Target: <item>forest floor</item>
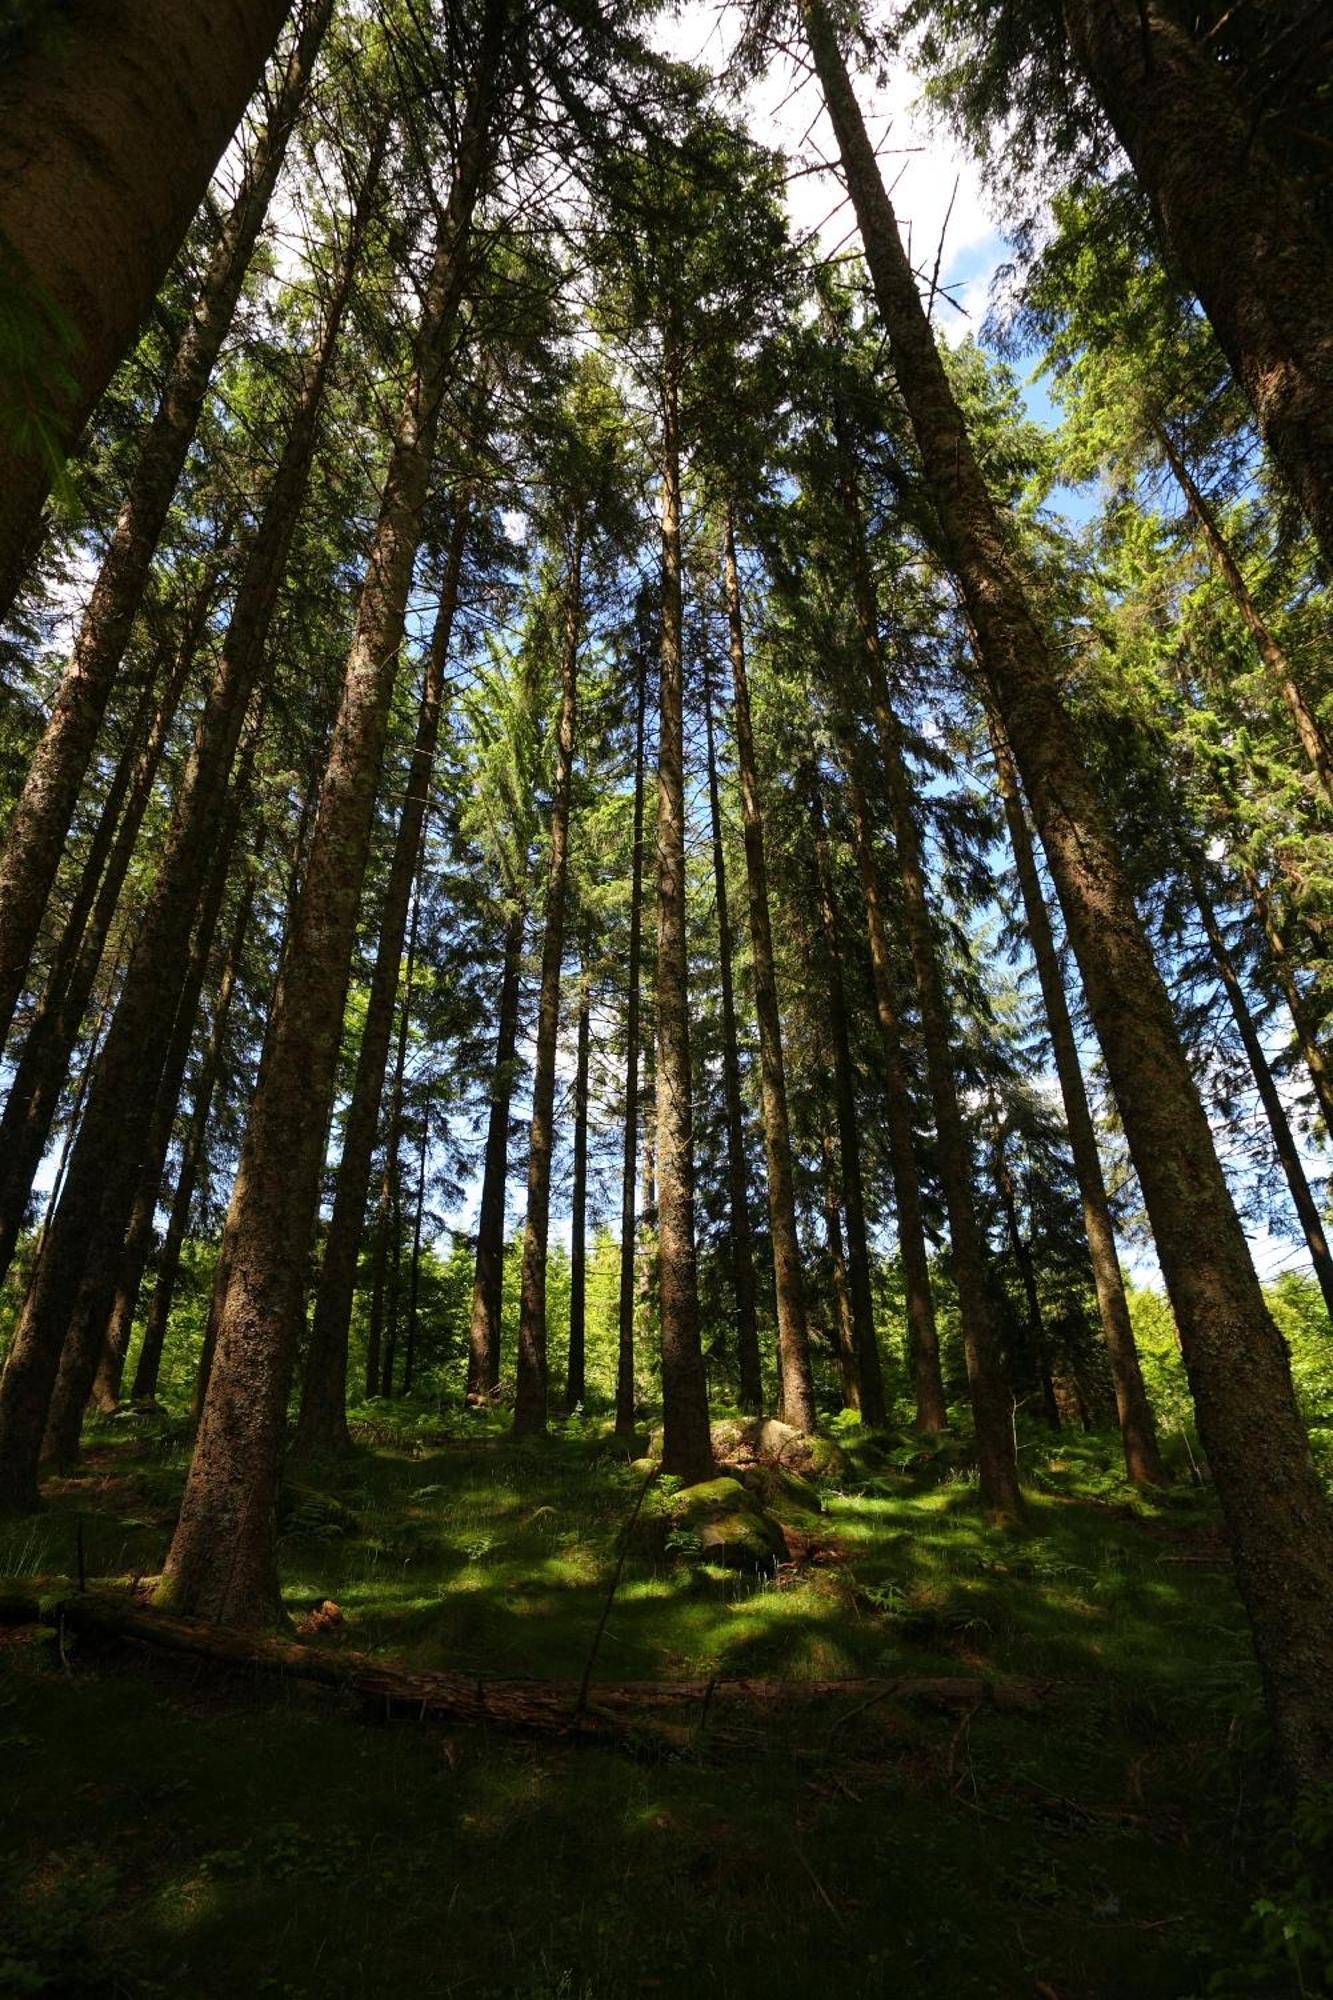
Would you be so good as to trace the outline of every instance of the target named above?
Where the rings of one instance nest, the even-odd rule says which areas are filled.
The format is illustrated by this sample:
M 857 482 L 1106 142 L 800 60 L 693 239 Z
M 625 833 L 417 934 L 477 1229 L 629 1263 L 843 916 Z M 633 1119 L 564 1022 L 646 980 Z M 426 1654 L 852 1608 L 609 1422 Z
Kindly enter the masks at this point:
M 1114 1438 L 1024 1438 L 1031 1520 L 1022 1534 L 987 1531 L 966 1475 L 890 1436 L 857 1446 L 822 1486 L 823 1511 L 790 1524 L 799 1559 L 764 1578 L 699 1567 L 697 1550 L 643 1540 L 625 1567 L 594 1678 L 1017 1676 L 1040 1691 L 1032 1714 L 825 1699 L 772 1713 L 739 1747 L 698 1730 L 668 1756 L 401 1721 L 376 1726 L 343 1699 L 134 1648 L 95 1652 L 30 1625 L 0 1634 L 0 1994 L 514 1996 L 514 2000 L 612 2000 L 624 1996 L 1033 1996 L 1033 2000 L 1139 2000 L 1324 1990 L 1259 1968 L 1249 1920 L 1273 1838 L 1269 1761 L 1252 1658 L 1210 1498 L 1191 1486 L 1146 1503 L 1120 1481 Z M 288 1494 L 282 1547 L 286 1600 L 295 1617 L 333 1599 L 342 1621 L 317 1641 L 424 1667 L 537 1677 L 581 1674 L 639 1484 L 595 1421 L 569 1422 L 540 1445 L 512 1445 L 498 1419 L 402 1408 L 361 1427 L 355 1455 Z M 181 1426 L 138 1417 L 97 1428 L 81 1474 L 59 1483 L 37 1519 L 0 1528 L 0 1573 L 60 1592 L 82 1556 L 89 1581 L 132 1583 L 160 1567 L 184 1470 Z

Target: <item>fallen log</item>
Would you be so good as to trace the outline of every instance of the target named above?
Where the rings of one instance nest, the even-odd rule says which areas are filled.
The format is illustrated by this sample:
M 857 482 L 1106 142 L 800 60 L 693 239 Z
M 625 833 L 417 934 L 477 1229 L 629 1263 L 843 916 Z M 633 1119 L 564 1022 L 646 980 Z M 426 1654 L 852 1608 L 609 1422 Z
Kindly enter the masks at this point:
M 1042 1697 L 1030 1682 L 969 1677 L 917 1677 L 804 1681 L 749 1678 L 595 1684 L 581 1710 L 579 1681 L 507 1678 L 412 1669 L 363 1654 L 168 1615 L 108 1594 L 71 1595 L 42 1610 L 43 1621 L 78 1637 L 96 1641 L 128 1641 L 199 1658 L 219 1666 L 293 1678 L 358 1697 L 369 1713 L 595 1741 L 630 1743 L 647 1737 L 668 1748 L 680 1747 L 720 1706 L 753 1710 L 835 1699 L 859 1704 L 842 1721 L 868 1707 L 896 1701 L 917 1702 L 952 1710 L 989 1706 L 1001 1711 L 1035 1712 Z M 663 1718 L 668 1710 L 685 1710 L 686 1732 Z

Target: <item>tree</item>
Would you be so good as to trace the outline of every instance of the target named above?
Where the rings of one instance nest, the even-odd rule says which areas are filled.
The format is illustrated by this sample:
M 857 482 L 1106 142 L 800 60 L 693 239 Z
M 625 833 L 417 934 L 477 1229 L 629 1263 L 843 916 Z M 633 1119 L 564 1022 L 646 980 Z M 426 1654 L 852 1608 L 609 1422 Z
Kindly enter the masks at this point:
M 0 99 L 0 286 L 7 337 L 0 363 L 0 612 L 7 612 L 34 542 L 41 506 L 68 450 L 142 324 L 290 10 L 290 0 L 231 0 L 223 16 L 201 0 L 152 0 L 151 12 L 117 19 L 87 8 L 66 11 L 58 22 L 38 16 L 5 32 Z

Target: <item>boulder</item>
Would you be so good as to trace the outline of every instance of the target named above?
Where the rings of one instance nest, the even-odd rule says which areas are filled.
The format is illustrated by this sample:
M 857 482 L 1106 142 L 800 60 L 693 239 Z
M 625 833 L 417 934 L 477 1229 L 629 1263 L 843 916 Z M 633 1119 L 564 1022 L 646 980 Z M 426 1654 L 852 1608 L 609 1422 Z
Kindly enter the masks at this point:
M 780 1525 L 762 1510 L 755 1498 L 737 1479 L 722 1476 L 680 1490 L 668 1500 L 669 1517 L 673 1530 L 697 1536 L 704 1561 L 739 1570 L 771 1570 L 788 1556 L 787 1544 Z

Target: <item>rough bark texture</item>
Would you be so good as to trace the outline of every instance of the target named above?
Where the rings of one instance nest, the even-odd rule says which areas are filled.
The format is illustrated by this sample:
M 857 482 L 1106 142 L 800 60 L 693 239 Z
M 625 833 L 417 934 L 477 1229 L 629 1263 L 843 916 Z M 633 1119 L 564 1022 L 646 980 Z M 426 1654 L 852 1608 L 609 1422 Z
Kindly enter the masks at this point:
M 1195 855 L 1186 855 L 1185 864 L 1193 895 L 1228 1006 L 1253 1073 L 1274 1146 L 1309 1253 L 1311 1265 L 1327 1310 L 1333 1319 L 1333 1260 L 1318 1204 L 1309 1183 L 1282 1099 L 1248 1006 L 1244 988 L 1214 908 L 1201 863 Z
M 299 907 L 295 913 L 224 1236 L 225 1286 L 218 1312 L 216 1352 L 187 1485 L 161 1588 L 164 1599 L 185 1610 L 253 1626 L 282 1616 L 277 1573 L 275 1512 L 291 1373 L 302 1316 L 307 1263 L 316 1216 L 325 1126 L 335 1083 L 346 988 L 393 687 L 453 332 L 467 269 L 466 247 L 474 208 L 489 164 L 491 119 L 506 11 L 504 0 L 489 0 L 460 142 L 457 168 L 424 295 L 412 373 L 392 447 Z
M 1308 203 L 1284 178 L 1224 68 L 1206 42 L 1189 32 L 1188 11 L 1171 0 L 1063 0 L 1071 46 L 1147 193 L 1178 268 L 1203 305 L 1222 349 L 1252 404 L 1267 445 L 1307 513 L 1328 562 L 1333 563 L 1333 254 Z
M 83 619 L 71 660 L 9 824 L 0 865 L 0 1032 L 8 1030 L 114 680 L 124 656 L 168 511 L 273 190 L 330 13 L 332 0 L 313 0 L 275 98 L 272 116 L 255 146 L 238 195 L 225 224 L 177 352 Z
M 803 16 L 847 175 L 877 298 L 949 558 L 977 633 L 983 669 L 1015 753 L 1060 900 L 1150 1218 L 1194 1396 L 1200 1431 L 1224 1511 L 1283 1765 L 1292 1784 L 1307 1788 L 1333 1777 L 1333 1517 L 1315 1471 L 1295 1400 L 1287 1351 L 1266 1307 L 1165 991 L 1092 782 L 1077 753 L 1078 733 L 1062 701 L 1058 665 L 1029 608 L 1005 527 L 989 494 L 943 369 L 823 0 L 803 0 Z M 1211 169 L 1211 135 L 1193 158 L 1199 172 Z M 1308 321 L 1329 338 L 1333 312 Z M 1326 438 L 1322 463 L 1333 465 Z
M 1322 1045 L 1313 1012 L 1300 986 L 1288 946 L 1274 913 L 1271 894 L 1248 864 L 1241 862 L 1239 867 L 1268 946 L 1270 960 L 1290 1015 L 1294 1032 L 1324 1120 L 1326 1132 L 1333 1136 L 1333 1062 Z
M 477 1233 L 476 1261 L 469 1329 L 467 1400 L 471 1405 L 489 1401 L 499 1385 L 504 1264 L 504 1230 L 510 1118 L 519 1018 L 525 915 L 520 905 L 512 910 L 507 925 L 498 1009 L 497 1045 L 492 1076 Z
M 401 1151 L 404 1116 L 406 1062 L 412 1013 L 420 902 L 419 892 L 414 898 L 391 1084 L 385 1124 L 385 1185 L 387 1192 L 387 1209 L 383 1211 L 379 1254 L 379 1279 L 383 1296 L 383 1348 L 377 1391 L 387 1398 L 394 1394 L 398 1339 L 402 1234 L 402 1174 Z
M 859 1411 L 861 1406 L 861 1387 L 856 1345 L 855 1325 L 841 1220 L 844 1200 L 836 1146 L 831 1134 L 825 1133 L 823 1142 L 825 1231 L 833 1284 L 835 1315 L 834 1343 L 838 1358 L 845 1408 Z
M 616 1412 L 616 1436 L 632 1437 L 636 1416 L 634 1343 L 636 1226 L 636 1177 L 638 1142 L 641 1011 L 642 920 L 644 857 L 646 663 L 640 654 L 636 666 L 635 780 L 634 793 L 626 1010 L 626 1057 L 622 1169 Z
M 729 514 L 726 529 L 724 575 L 734 696 L 734 723 L 741 790 L 756 1012 L 759 1026 L 762 1102 L 777 1312 L 781 1415 L 800 1431 L 815 1428 L 815 1409 L 802 1279 L 802 1255 L 797 1227 L 795 1188 L 774 954 L 772 942 L 763 823 L 746 667 L 742 610 L 733 525 Z
M 570 1293 L 565 1408 L 570 1412 L 581 1408 L 586 1400 L 586 1340 L 587 1212 L 591 1028 L 589 974 L 590 942 L 585 936 L 581 965 L 574 1092 L 573 1173 L 571 1205 Z
M 865 907 L 885 1095 L 887 1135 L 904 1284 L 908 1352 L 916 1398 L 915 1428 L 926 1436 L 944 1431 L 948 1419 L 923 1218 L 912 1101 L 903 1050 L 888 915 L 857 752 L 852 745 L 847 754 L 849 789 L 858 871 Z
M 208 1039 L 197 1076 L 188 1125 L 182 1143 L 181 1162 L 130 1393 L 134 1402 L 150 1402 L 156 1397 L 161 1360 L 195 1191 L 204 1162 L 211 1110 L 221 1072 L 228 1022 L 253 908 L 254 873 L 249 873 L 236 913 L 231 939 L 219 982 Z
M 695 1240 L 692 1087 L 689 1044 L 685 836 L 680 459 L 677 377 L 668 351 L 662 390 L 662 489 L 661 500 L 662 616 L 660 653 L 657 847 L 657 1050 L 655 1072 L 658 1247 L 665 1470 L 692 1482 L 708 1478 L 713 1468 L 706 1375 L 701 1342 Z
M 990 725 L 998 782 L 1050 1036 L 1078 1186 L 1102 1328 L 1109 1357 L 1128 1478 L 1139 1487 L 1161 1484 L 1165 1477 L 1126 1298 L 1103 1171 L 1056 946 L 1013 759 L 1001 722 L 991 711 Z
M 137 0 L 133 8 L 70 0 L 55 25 L 37 23 L 9 60 L 0 83 L 0 285 L 12 293 L 33 336 L 14 376 L 0 381 L 0 616 L 11 604 L 56 464 L 77 435 L 147 315 L 290 10 L 291 0 Z
M 1050 1348 L 1040 1297 L 1036 1269 L 1030 1245 L 1022 1234 L 1018 1204 L 1017 1190 L 1007 1152 L 1004 1130 L 997 1119 L 993 1156 L 995 1184 L 1011 1252 L 1018 1272 L 1027 1310 L 1029 1343 L 1040 1386 L 1043 1409 L 1049 1427 L 1057 1433 L 1062 1426 L 1052 1371 Z
M 717 905 L 723 1072 L 731 1219 L 730 1238 L 735 1305 L 740 1407 L 755 1414 L 761 1410 L 763 1390 L 755 1299 L 755 1275 L 731 958 L 733 949 L 725 870 L 719 786 L 717 776 L 711 682 L 705 665 L 704 692 L 708 781 L 715 890 Z
M 431 1102 L 428 1094 L 422 1109 L 410 1268 L 407 1322 L 404 1357 L 403 1394 L 410 1394 L 414 1383 L 417 1357 L 420 1317 L 419 1307 L 422 1245 L 428 1160 L 431 1130 Z
M 913 970 L 936 1133 L 938 1169 L 948 1217 L 952 1271 L 957 1292 L 983 1502 L 995 1518 L 1017 1520 L 1022 1510 L 1011 1410 L 988 1287 L 985 1239 L 976 1212 L 972 1149 L 958 1097 L 953 1050 L 953 1024 L 941 968 L 926 871 L 899 721 L 892 702 L 881 634 L 875 584 L 868 557 L 855 468 L 840 435 L 841 486 L 848 531 L 855 608 L 862 641 L 867 684 L 893 832 L 901 917 Z
M 573 531 L 567 578 L 556 755 L 550 822 L 542 955 L 535 1050 L 527 1186 L 527 1205 L 522 1258 L 514 1430 L 516 1436 L 541 1434 L 547 1423 L 548 1379 L 546 1289 L 556 1073 L 568 871 L 579 650 L 583 629 L 582 576 L 584 525 L 581 511 Z
M 1288 710 L 1301 747 L 1317 777 L 1327 803 L 1333 803 L 1333 752 L 1285 651 L 1261 613 L 1211 507 L 1176 448 L 1165 425 L 1157 425 L 1156 435 L 1172 472 L 1279 694 Z
M 859 1124 L 841 952 L 840 927 L 829 862 L 828 843 L 821 803 L 816 790 L 811 799 L 816 852 L 817 889 L 823 945 L 822 987 L 827 1002 L 826 1033 L 832 1044 L 834 1095 L 841 1183 L 846 1226 L 848 1288 L 850 1295 L 853 1343 L 860 1386 L 859 1406 L 864 1423 L 878 1427 L 888 1420 L 875 1326 L 860 1154 Z
M 392 1025 L 412 891 L 421 856 L 443 703 L 444 681 L 457 602 L 467 524 L 467 506 L 457 508 L 438 609 L 427 653 L 415 737 L 380 917 L 379 936 L 336 1182 L 334 1201 L 317 1290 L 297 1430 L 299 1449 L 325 1455 L 347 1448 L 346 1393 L 348 1335 Z
M 140 1148 L 117 1161 L 119 1185 L 107 1185 L 71 1325 L 65 1339 L 42 1447 L 45 1462 L 68 1465 L 77 1455 L 84 1413 L 108 1342 L 115 1339 L 114 1310 L 121 1287 L 130 1292 L 123 1328 L 123 1343 L 116 1358 L 114 1404 L 157 1202 L 158 1193 L 237 836 L 248 781 L 230 805 L 219 834 L 187 959 L 178 977 L 176 997 L 168 1015 L 164 1010 L 162 1038 L 155 1044 L 157 1062 L 143 1071 L 142 1086 L 151 1092 L 150 1114 Z
M 253 544 L 244 566 L 225 638 L 176 803 L 158 874 L 136 936 L 131 960 L 80 1133 L 56 1221 L 15 1339 L 19 1368 L 9 1367 L 0 1386 L 0 1494 L 16 1505 L 35 1505 L 37 1440 L 84 1271 L 124 1229 L 129 1214 L 116 1218 L 106 1192 L 128 1185 L 119 1165 L 142 1149 L 155 1098 L 146 1074 L 168 1031 L 219 811 L 266 652 L 267 637 L 313 456 L 325 383 L 350 289 L 359 229 L 354 227 Z
M 162 755 L 193 657 L 198 632 L 191 626 L 139 754 L 103 871 L 93 883 L 95 897 L 85 917 L 81 909 L 89 870 L 70 915 L 48 982 L 28 1029 L 0 1124 L 0 1269 L 9 1269 L 32 1185 L 47 1146 L 55 1114 L 97 978 Z

